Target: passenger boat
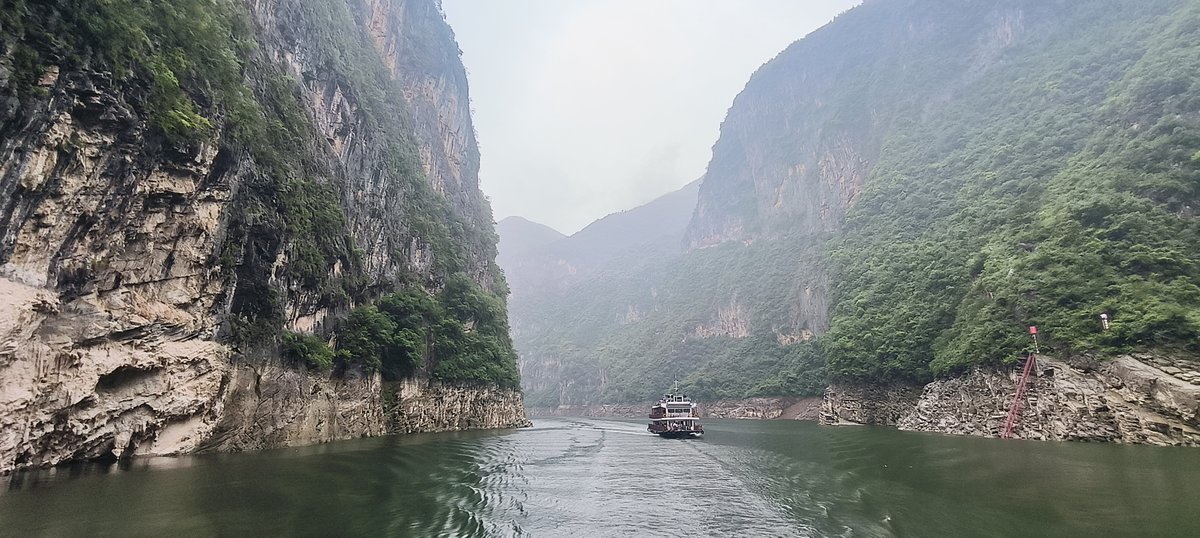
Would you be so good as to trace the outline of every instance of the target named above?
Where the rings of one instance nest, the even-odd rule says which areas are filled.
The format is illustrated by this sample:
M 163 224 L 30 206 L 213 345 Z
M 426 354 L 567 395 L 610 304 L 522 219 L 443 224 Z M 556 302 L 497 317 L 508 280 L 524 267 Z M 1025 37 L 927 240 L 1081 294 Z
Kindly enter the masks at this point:
M 704 434 L 696 404 L 685 395 L 679 395 L 677 390 L 666 395 L 651 407 L 649 417 L 652 421 L 648 424 L 648 431 L 661 436 L 671 438 L 692 437 Z

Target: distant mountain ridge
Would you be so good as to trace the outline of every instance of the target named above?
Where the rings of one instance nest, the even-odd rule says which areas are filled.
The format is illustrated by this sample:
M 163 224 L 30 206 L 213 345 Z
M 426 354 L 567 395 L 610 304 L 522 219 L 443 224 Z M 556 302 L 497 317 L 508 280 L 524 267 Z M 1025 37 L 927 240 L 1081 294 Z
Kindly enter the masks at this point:
M 632 209 L 611 214 L 595 221 L 571 236 L 549 246 L 548 252 L 591 266 L 601 265 L 623 251 L 641 245 L 660 243 L 667 249 L 674 248 L 664 244 L 678 245 L 689 222 L 696 204 L 700 180 L 696 180 L 678 189 Z
M 660 266 L 683 254 L 683 235 L 696 203 L 699 186 L 698 180 L 635 208 L 607 215 L 567 238 L 547 226 L 519 217 L 510 217 L 498 222 L 497 230 L 500 237 L 498 263 L 504 271 L 511 290 L 509 307 L 514 345 L 520 350 L 523 385 L 525 392 L 543 394 L 556 404 L 563 375 L 557 354 L 546 350 L 546 336 L 557 329 L 547 321 L 558 308 L 573 310 L 586 308 L 593 290 L 609 295 L 628 287 L 625 278 L 648 272 L 648 267 Z M 588 369 L 577 376 L 582 384 L 594 385 L 598 371 Z M 577 295 L 579 290 L 587 290 L 583 296 Z
M 1005 1 L 896 0 L 864 3 L 789 47 L 757 71 L 727 112 L 683 240 L 688 250 L 632 249 L 607 259 L 599 277 L 574 278 L 539 301 L 513 296 L 514 329 L 530 406 L 631 401 L 652 398 L 675 379 L 699 399 L 820 393 L 828 380 L 861 383 L 915 383 L 1012 362 L 1028 345 L 1027 326 L 1041 327 L 1041 349 L 1066 357 L 1110 357 L 1118 353 L 1164 350 L 1196 357 L 1200 347 L 1200 187 L 1200 4 L 1183 0 Z M 596 268 L 570 265 L 569 238 L 548 247 L 571 275 Z M 1098 313 L 1121 322 L 1101 330 Z
M 510 216 L 498 222 L 496 227 L 500 240 L 498 247 L 498 260 L 516 257 L 537 250 L 568 236 L 546 225 L 534 222 L 519 216 Z
M 663 256 L 680 252 L 683 234 L 690 220 L 699 189 L 699 179 L 635 208 L 610 214 L 593 222 L 574 234 L 567 236 L 548 226 L 517 216 L 507 217 L 496 225 L 500 237 L 498 263 L 505 271 L 518 299 L 526 287 L 559 287 L 559 280 L 573 280 L 606 268 L 610 263 L 635 253 L 641 256 Z

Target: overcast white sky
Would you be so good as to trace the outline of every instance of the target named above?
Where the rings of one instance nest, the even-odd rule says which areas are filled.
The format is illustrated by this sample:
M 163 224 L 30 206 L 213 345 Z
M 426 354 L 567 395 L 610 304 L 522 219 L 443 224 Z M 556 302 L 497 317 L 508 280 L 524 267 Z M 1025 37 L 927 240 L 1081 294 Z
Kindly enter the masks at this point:
M 475 122 L 481 148 L 481 187 L 491 199 L 497 220 L 515 214 L 570 234 L 604 215 L 638 206 L 698 178 L 705 170 L 725 112 L 751 75 L 761 65 L 790 44 L 856 4 L 856 0 L 443 0 L 444 9 L 457 37 L 469 75 Z

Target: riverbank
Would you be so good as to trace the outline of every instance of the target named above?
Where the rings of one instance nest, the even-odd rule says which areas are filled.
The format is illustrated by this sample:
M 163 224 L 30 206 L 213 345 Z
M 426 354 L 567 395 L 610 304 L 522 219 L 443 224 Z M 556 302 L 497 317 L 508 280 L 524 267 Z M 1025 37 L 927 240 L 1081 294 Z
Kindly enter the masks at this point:
M 1200 446 L 1200 365 L 1188 360 L 1149 355 L 1122 356 L 1106 363 L 1072 364 L 1039 355 L 1035 375 L 1028 382 L 1022 411 L 1013 433 L 1013 438 L 1038 440 L 1106 442 L 1178 446 Z M 1019 378 L 1019 372 L 977 369 L 963 376 L 935 381 L 923 386 L 905 385 L 881 386 L 833 384 L 826 390 L 819 421 L 827 425 L 860 424 L 887 425 L 903 430 L 992 437 L 1000 436 Z
M 762 397 L 743 399 L 725 399 L 708 402 L 699 402 L 698 406 L 702 417 L 715 418 L 768 420 L 773 419 L 804 420 L 815 421 L 819 418 L 822 401 L 822 397 Z M 541 407 L 533 407 L 526 409 L 530 417 L 545 417 L 644 418 L 655 401 L 633 403 L 563 406 L 555 408 Z
M 1011 437 L 1032 440 L 1103 442 L 1173 446 L 1200 446 L 1200 363 L 1186 359 L 1142 354 L 1119 357 L 1108 362 L 1070 363 L 1039 355 L 1036 370 L 1028 382 L 1021 412 Z M 817 421 L 824 425 L 888 425 L 901 430 L 999 438 L 1021 373 L 1016 370 L 976 369 L 962 376 L 936 380 L 928 384 L 860 385 L 832 383 L 822 397 L 780 397 L 720 400 L 699 404 L 703 417 L 739 419 L 784 419 Z M 529 416 L 643 418 L 653 401 L 633 403 L 528 408 Z

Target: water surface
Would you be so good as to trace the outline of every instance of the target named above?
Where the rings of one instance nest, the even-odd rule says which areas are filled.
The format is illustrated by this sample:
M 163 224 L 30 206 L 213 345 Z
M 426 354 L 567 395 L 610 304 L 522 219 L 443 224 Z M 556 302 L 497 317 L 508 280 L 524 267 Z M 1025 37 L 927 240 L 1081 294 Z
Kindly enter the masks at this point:
M 0 496 L 0 534 L 8 536 L 54 535 L 196 535 L 593 536 L 1200 536 L 1200 449 L 996 440 L 902 432 L 881 428 L 851 427 L 833 428 L 792 421 L 707 421 L 703 439 L 669 440 L 646 434 L 643 421 L 584 419 L 539 419 L 531 429 L 401 436 L 251 453 L 144 459 L 121 465 L 86 464 L 12 475 Z

